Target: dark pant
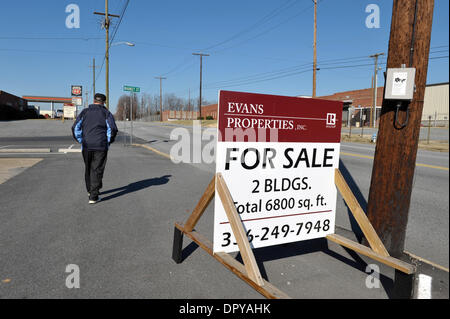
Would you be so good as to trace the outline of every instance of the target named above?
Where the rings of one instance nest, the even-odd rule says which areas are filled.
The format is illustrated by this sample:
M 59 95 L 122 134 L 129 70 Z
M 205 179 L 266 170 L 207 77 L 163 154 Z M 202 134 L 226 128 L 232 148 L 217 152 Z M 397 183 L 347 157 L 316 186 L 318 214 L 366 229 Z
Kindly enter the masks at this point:
M 83 159 L 85 164 L 85 178 L 86 188 L 91 197 L 88 197 L 92 200 L 97 200 L 99 193 L 99 191 L 102 187 L 102 183 L 103 175 L 107 159 L 107 151 L 100 151 L 82 150 Z

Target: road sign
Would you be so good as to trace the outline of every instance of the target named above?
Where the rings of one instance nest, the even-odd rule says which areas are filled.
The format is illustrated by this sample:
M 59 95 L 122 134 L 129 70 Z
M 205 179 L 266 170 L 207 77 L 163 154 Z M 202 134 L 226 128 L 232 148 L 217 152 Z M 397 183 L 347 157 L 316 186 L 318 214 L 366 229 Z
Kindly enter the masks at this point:
M 82 86 L 78 85 L 72 85 L 71 88 L 71 95 L 74 96 L 82 96 Z
M 135 93 L 140 92 L 140 88 L 139 87 L 135 87 L 124 85 L 123 89 L 124 91 L 135 92 Z
M 219 91 L 218 134 L 216 160 L 216 173 L 221 173 L 229 188 L 233 201 L 242 221 L 251 245 L 255 248 L 322 237 L 334 233 L 337 191 L 334 183 L 335 169 L 339 167 L 339 160 L 342 108 L 342 102 L 225 91 Z M 216 195 L 214 215 L 214 252 L 229 252 L 238 251 L 238 247 L 222 204 Z
M 79 106 L 83 105 L 83 98 L 81 97 L 72 97 L 72 104 L 77 105 L 75 106 Z

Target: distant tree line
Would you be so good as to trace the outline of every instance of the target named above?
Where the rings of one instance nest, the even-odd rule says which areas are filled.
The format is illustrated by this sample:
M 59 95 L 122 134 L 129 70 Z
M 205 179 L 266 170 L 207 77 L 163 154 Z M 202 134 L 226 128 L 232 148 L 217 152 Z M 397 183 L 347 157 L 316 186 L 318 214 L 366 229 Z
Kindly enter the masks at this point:
M 140 94 L 139 96 L 135 93 L 130 94 L 124 94 L 119 98 L 116 109 L 115 118 L 120 121 L 125 119 L 129 119 L 130 115 L 130 109 L 134 120 L 135 119 L 139 119 L 154 115 L 160 115 L 160 96 L 157 94 L 153 95 L 145 93 Z M 198 98 L 181 98 L 172 93 L 163 95 L 162 107 L 163 111 L 167 110 L 174 111 L 198 111 Z M 207 101 L 202 99 L 202 104 L 203 106 L 216 103 L 216 102 Z

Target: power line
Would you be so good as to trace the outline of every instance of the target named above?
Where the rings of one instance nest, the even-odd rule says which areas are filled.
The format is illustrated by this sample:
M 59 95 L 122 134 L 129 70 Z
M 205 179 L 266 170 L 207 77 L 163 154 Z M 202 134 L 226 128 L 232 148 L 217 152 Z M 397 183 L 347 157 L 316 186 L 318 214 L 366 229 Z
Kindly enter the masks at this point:
M 2 36 L 1 38 L 0 36 L 0 40 L 85 40 L 83 41 L 102 39 L 99 37 L 14 37 Z
M 278 74 L 275 73 L 270 75 L 263 76 L 259 75 L 259 77 L 251 78 L 251 76 L 247 77 L 247 80 L 240 80 L 233 82 L 233 80 L 212 83 L 205 86 L 205 89 L 213 89 L 229 87 L 240 86 L 273 80 L 292 76 L 305 73 L 313 70 L 309 68 L 307 69 L 292 71 L 288 72 L 288 71 L 281 72 Z M 344 65 L 332 66 L 320 68 L 320 70 L 325 70 L 344 69 L 366 67 L 373 67 L 373 63 L 368 63 L 366 64 L 348 65 Z M 433 60 L 440 59 L 449 58 L 449 56 L 441 56 L 437 57 L 432 57 L 428 60 Z M 377 65 L 386 65 L 386 62 L 381 62 Z M 215 84 L 212 86 L 210 85 Z
M 293 6 L 297 1 L 288 0 L 265 16 L 249 27 L 245 29 L 240 31 L 234 35 L 229 38 L 206 48 L 201 51 L 205 51 L 231 41 L 252 30 L 261 25 L 263 25 L 270 20 L 283 11 Z M 214 53 L 223 51 L 228 49 L 239 45 L 245 42 L 245 43 L 270 31 L 274 29 L 296 17 L 312 7 L 312 6 L 307 7 L 309 8 L 304 9 L 295 15 L 283 21 L 275 26 L 268 29 L 254 37 L 229 47 L 215 51 Z M 185 60 L 168 72 L 163 75 L 167 75 L 177 70 L 185 65 L 188 59 Z
M 38 53 L 65 54 L 71 54 L 90 55 L 102 55 L 102 53 L 83 52 L 69 51 L 58 51 L 50 50 L 52 51 L 46 50 L 38 50 L 18 49 L 6 49 L 0 48 L 0 51 L 22 52 L 34 53 Z
M 248 38 L 234 45 L 214 51 L 213 52 L 214 54 L 231 49 L 253 40 L 257 38 L 266 34 L 271 31 L 288 22 L 294 18 L 304 13 L 313 7 L 315 5 L 312 5 L 305 8 L 296 14 L 276 25 L 271 27 L 256 35 L 250 38 Z
M 115 37 L 122 21 L 127 8 L 129 3 L 129 0 L 126 0 L 126 2 L 124 6 L 120 15 L 120 17 L 117 25 L 114 30 L 114 32 L 112 36 L 110 41 L 110 45 L 112 44 Z
M 167 72 L 162 74 L 163 75 L 168 75 L 174 72 L 185 65 L 187 61 L 192 60 L 192 56 L 188 57 L 187 57 L 180 63 L 173 68 L 171 69 Z M 193 62 L 192 63 L 193 65 Z
M 269 21 L 281 12 L 291 7 L 297 3 L 297 1 L 292 2 L 292 0 L 289 0 L 285 2 L 280 6 L 276 8 L 249 27 L 242 30 L 238 32 L 232 36 L 224 40 L 206 48 L 202 49 L 202 51 L 206 51 L 223 44 L 231 41 L 237 38 L 246 33 L 247 33 L 261 25 L 262 25 Z

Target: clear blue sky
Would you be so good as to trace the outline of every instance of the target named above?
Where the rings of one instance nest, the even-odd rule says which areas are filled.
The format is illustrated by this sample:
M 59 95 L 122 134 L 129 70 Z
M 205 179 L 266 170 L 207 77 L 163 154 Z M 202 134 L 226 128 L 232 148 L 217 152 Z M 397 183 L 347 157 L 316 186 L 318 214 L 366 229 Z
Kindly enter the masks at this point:
M 203 60 L 203 96 L 210 101 L 215 101 L 219 89 L 283 95 L 312 95 L 312 65 L 313 51 L 313 0 L 229 0 L 225 1 L 197 0 L 193 1 L 171 0 L 162 1 L 130 0 L 114 42 L 127 41 L 135 43 L 135 47 L 120 45 L 112 47 L 110 53 L 110 103 L 113 112 L 125 84 L 141 87 L 141 92 L 159 95 L 159 81 L 153 78 L 160 75 L 168 77 L 163 82 L 163 92 L 187 97 L 190 88 L 192 97 L 198 97 L 199 81 L 199 58 L 191 53 L 202 51 L 211 55 Z M 70 85 L 81 84 L 85 90 L 92 88 L 92 71 L 89 66 L 95 56 L 98 67 L 104 62 L 105 32 L 101 28 L 101 17 L 94 15 L 94 11 L 104 12 L 104 0 L 51 0 L 35 1 L 15 0 L 1 3 L 0 15 L 0 89 L 20 96 L 32 94 L 37 95 L 70 96 Z M 370 87 L 374 67 L 369 65 L 352 68 L 335 68 L 343 66 L 371 64 L 372 60 L 365 57 L 378 52 L 387 52 L 390 28 L 392 0 L 320 0 L 318 6 L 318 62 L 317 95 L 325 95 L 340 91 Z M 446 57 L 430 60 L 427 83 L 448 82 L 449 0 L 435 0 L 435 4 L 430 57 Z M 66 29 L 66 6 L 73 3 L 80 7 L 80 29 Z M 380 7 L 380 28 L 366 28 L 366 6 L 373 3 Z M 110 0 L 110 13 L 120 14 L 127 0 Z M 97 92 L 105 92 L 105 73 L 103 67 L 96 83 Z M 118 19 L 114 19 L 111 34 L 117 26 Z M 378 85 L 383 85 L 381 75 Z

